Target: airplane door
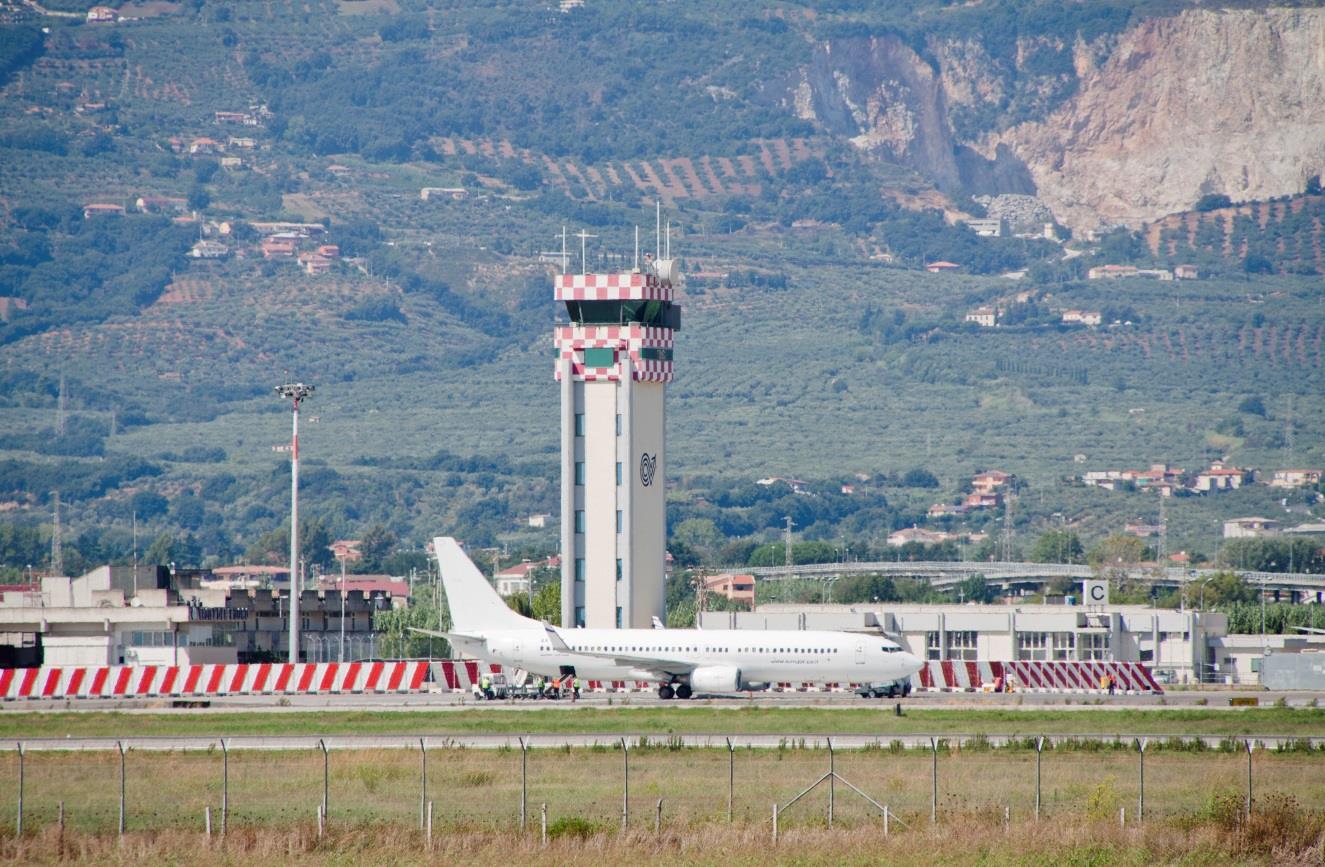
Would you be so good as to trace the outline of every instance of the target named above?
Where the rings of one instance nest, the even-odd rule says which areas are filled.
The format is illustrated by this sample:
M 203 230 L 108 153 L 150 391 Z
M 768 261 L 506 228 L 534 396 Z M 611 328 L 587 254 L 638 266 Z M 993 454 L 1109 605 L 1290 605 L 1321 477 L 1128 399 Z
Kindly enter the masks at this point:
M 855 650 L 855 664 L 864 665 L 866 660 L 865 655 L 865 646 L 863 641 L 858 641 Z

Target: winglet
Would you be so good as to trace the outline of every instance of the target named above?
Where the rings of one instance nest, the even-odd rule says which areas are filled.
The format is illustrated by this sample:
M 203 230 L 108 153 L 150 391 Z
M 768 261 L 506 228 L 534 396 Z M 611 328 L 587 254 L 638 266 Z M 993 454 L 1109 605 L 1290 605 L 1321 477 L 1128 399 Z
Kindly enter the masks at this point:
M 571 649 L 562 638 L 555 628 L 548 624 L 544 624 L 545 628 L 553 649 L 558 652 L 565 653 L 572 653 Z
M 665 627 L 661 620 L 655 615 L 651 619 L 653 629 L 664 629 Z

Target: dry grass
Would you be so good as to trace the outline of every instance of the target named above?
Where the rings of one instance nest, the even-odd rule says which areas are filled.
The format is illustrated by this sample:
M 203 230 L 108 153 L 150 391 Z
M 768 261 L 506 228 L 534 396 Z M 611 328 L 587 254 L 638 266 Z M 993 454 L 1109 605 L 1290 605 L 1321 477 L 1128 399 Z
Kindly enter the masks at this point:
M 1251 828 L 1224 827 L 1215 819 L 1184 823 L 1155 822 L 1123 829 L 1114 821 L 1015 823 L 1008 827 L 972 815 L 898 832 L 886 840 L 880 828 L 846 830 L 806 827 L 785 830 L 774 847 L 768 823 L 665 825 L 662 831 L 600 829 L 584 837 L 566 836 L 542 846 L 537 831 L 526 834 L 493 830 L 463 830 L 436 835 L 430 850 L 420 832 L 401 824 L 378 824 L 331 830 L 320 840 L 313 824 L 234 831 L 223 841 L 194 832 L 132 833 L 120 840 L 114 835 L 45 830 L 18 843 L 11 836 L 0 841 L 0 858 L 25 864 L 80 863 L 118 865 L 159 864 L 387 864 L 548 865 L 573 863 L 651 865 L 876 864 L 883 857 L 897 865 L 968 864 L 1069 865 L 1132 864 L 1228 865 L 1239 864 L 1309 865 L 1322 863 L 1321 819 L 1288 802 Z

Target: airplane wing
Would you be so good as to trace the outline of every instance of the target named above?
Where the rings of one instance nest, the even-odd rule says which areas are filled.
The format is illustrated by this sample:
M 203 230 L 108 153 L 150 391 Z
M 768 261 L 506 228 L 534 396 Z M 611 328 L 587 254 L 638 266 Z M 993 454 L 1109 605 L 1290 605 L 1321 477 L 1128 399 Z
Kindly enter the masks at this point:
M 698 666 L 694 662 L 668 659 L 656 656 L 639 656 L 614 652 L 589 651 L 572 649 L 563 639 L 554 627 L 545 623 L 545 628 L 552 646 L 557 652 L 611 660 L 617 665 L 628 666 L 652 673 L 662 678 L 688 674 Z

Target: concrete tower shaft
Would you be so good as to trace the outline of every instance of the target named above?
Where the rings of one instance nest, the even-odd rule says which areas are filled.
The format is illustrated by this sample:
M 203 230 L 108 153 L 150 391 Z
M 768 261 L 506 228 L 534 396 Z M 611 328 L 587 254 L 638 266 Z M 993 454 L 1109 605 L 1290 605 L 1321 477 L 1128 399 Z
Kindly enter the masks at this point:
M 665 385 L 672 379 L 674 334 L 680 325 L 680 310 L 673 302 L 671 281 L 650 272 L 558 275 L 555 298 L 566 306 L 571 325 L 556 327 L 557 366 L 562 402 L 562 621 L 564 626 L 648 628 L 653 617 L 664 617 L 665 522 Z

